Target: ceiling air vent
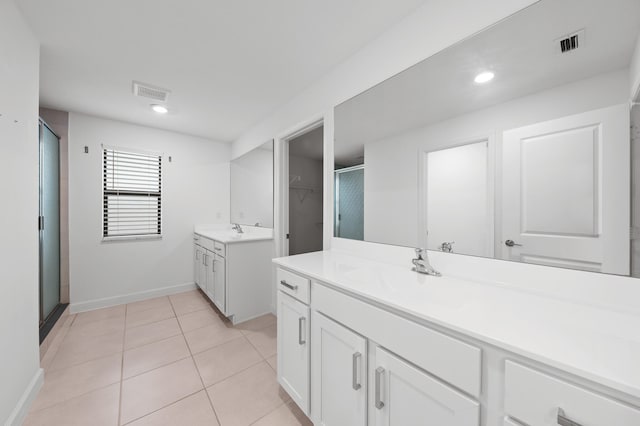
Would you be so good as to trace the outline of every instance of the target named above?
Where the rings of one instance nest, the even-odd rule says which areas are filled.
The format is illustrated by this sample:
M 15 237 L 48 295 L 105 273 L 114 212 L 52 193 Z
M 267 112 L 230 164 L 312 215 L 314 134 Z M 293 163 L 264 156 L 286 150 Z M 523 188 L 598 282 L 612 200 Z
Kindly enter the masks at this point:
M 581 47 L 584 47 L 585 37 L 584 30 L 580 30 L 560 38 L 554 41 L 554 48 L 557 53 L 567 53 L 576 50 Z
M 144 83 L 133 81 L 133 95 L 146 98 L 161 102 L 167 102 L 170 91 L 162 88 Z

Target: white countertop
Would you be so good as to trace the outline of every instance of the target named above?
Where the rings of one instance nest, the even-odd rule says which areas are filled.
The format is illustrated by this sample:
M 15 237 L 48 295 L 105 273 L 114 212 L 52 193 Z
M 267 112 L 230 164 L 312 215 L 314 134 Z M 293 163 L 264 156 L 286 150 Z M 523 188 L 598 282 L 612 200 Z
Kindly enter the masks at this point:
M 231 225 L 196 225 L 194 228 L 194 233 L 210 239 L 218 241 L 227 244 L 267 240 L 273 240 L 273 230 L 270 228 L 266 228 L 244 225 L 242 225 L 243 233 L 240 234 L 236 231 L 231 229 Z
M 328 284 L 340 290 L 398 311 L 416 319 L 434 323 L 550 366 L 558 368 L 636 397 L 640 399 L 640 314 L 611 310 L 535 294 L 506 286 L 471 281 L 447 276 L 434 277 L 412 272 L 409 258 L 406 266 L 376 262 L 345 252 L 333 250 L 274 259 L 274 263 L 291 269 Z

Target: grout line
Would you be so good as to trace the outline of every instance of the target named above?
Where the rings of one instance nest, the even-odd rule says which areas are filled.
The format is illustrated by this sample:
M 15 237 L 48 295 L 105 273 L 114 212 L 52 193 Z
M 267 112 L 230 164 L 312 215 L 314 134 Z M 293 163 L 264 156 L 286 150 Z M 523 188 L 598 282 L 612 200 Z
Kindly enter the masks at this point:
M 123 388 L 124 363 L 124 348 L 126 340 L 127 329 L 126 325 L 127 315 L 128 309 L 126 304 L 125 306 L 125 316 L 124 327 L 122 348 L 123 348 L 121 361 L 120 374 L 120 389 L 119 393 L 118 416 L 118 425 L 122 424 L 121 423 L 122 413 Z
M 121 425 L 122 426 L 128 425 L 136 421 L 155 413 L 169 407 L 195 395 L 201 392 L 203 392 L 203 389 L 201 389 L 197 391 L 180 398 L 179 399 L 168 404 L 143 415 L 139 417 L 135 418 L 131 420 L 125 424 Z
M 275 409 L 265 414 L 257 419 L 248 426 L 250 426 L 255 424 L 264 418 L 270 415 L 274 412 L 280 409 L 283 405 L 287 405 L 288 402 L 285 402 L 283 403 L 275 408 Z
M 191 359 L 194 365 L 203 387 L 202 389 L 205 393 L 210 404 L 211 408 L 218 423 L 220 426 L 220 420 L 206 387 L 200 371 L 194 357 L 183 330 L 179 320 L 178 322 L 179 327 L 182 333 L 182 336 L 185 341 L 188 350 L 191 355 Z M 171 306 L 175 313 L 175 308 L 172 301 L 170 300 Z
M 62 400 L 50 405 L 34 410 L 30 410 L 29 413 L 34 413 L 50 409 L 58 405 L 66 403 L 73 400 L 101 390 L 119 383 L 119 380 L 112 382 L 90 390 L 81 394 L 75 395 L 73 397 Z

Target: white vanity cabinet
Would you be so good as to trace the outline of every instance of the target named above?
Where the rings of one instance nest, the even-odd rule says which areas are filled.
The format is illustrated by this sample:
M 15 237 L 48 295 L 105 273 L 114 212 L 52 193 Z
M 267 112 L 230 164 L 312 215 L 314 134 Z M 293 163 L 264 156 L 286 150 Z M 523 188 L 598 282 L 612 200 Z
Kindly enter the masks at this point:
M 632 329 L 626 321 L 635 321 L 634 315 L 617 317 L 594 308 L 561 303 L 555 299 L 447 277 L 436 278 L 417 276 L 404 267 L 378 263 L 339 251 L 327 251 L 275 259 L 279 303 L 278 332 L 279 381 L 316 425 L 395 426 L 441 425 L 456 426 L 640 426 L 640 366 L 635 345 L 619 331 Z M 299 317 L 308 319 L 310 314 L 310 349 L 297 346 Z M 544 312 L 552 320 L 535 324 L 536 315 L 524 321 L 517 317 Z M 589 366 L 598 370 L 602 376 L 595 376 Z M 568 312 L 572 313 L 571 322 L 564 322 Z M 599 347 L 599 339 L 605 339 L 606 346 Z M 591 324 L 599 324 L 591 336 Z
M 331 426 L 349 425 L 354 426 L 365 426 L 367 422 L 367 342 L 365 338 L 319 313 L 314 311 L 312 315 L 312 355 L 313 363 L 312 384 L 313 402 L 312 417 L 316 425 Z
M 271 282 L 270 277 L 272 252 L 273 248 L 271 240 L 253 240 L 247 239 L 235 242 L 227 242 L 221 236 L 219 240 L 215 239 L 215 234 L 208 236 L 194 233 L 194 281 L 218 309 L 234 323 L 238 323 L 271 312 Z

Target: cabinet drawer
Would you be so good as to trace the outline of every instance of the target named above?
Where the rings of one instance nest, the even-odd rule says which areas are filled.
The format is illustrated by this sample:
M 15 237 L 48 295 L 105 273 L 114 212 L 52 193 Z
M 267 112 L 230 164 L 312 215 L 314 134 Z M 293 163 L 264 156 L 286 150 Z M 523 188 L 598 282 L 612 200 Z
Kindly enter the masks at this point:
M 481 360 L 482 354 L 479 348 L 379 308 L 353 297 L 328 288 L 323 285 L 314 283 L 314 297 L 312 308 L 339 322 L 374 341 L 378 344 L 430 373 L 475 397 L 479 397 L 481 385 Z
M 278 268 L 277 273 L 277 283 L 278 289 L 307 304 L 310 304 L 310 281 L 309 279 L 294 273 Z
M 226 248 L 225 244 L 217 241 L 214 241 L 214 246 L 213 251 L 217 254 L 223 257 L 227 256 L 226 255 Z
M 635 426 L 640 425 L 640 409 L 634 408 L 559 379 L 524 366 L 511 361 L 506 361 L 505 368 L 505 409 L 508 415 L 526 424 L 539 426 L 565 424 L 575 424 L 570 422 L 562 423 L 561 415 L 576 424 L 587 426 Z
M 208 250 L 213 252 L 214 250 L 214 244 L 213 240 L 200 236 L 196 235 L 200 238 L 198 239 L 197 244 Z

